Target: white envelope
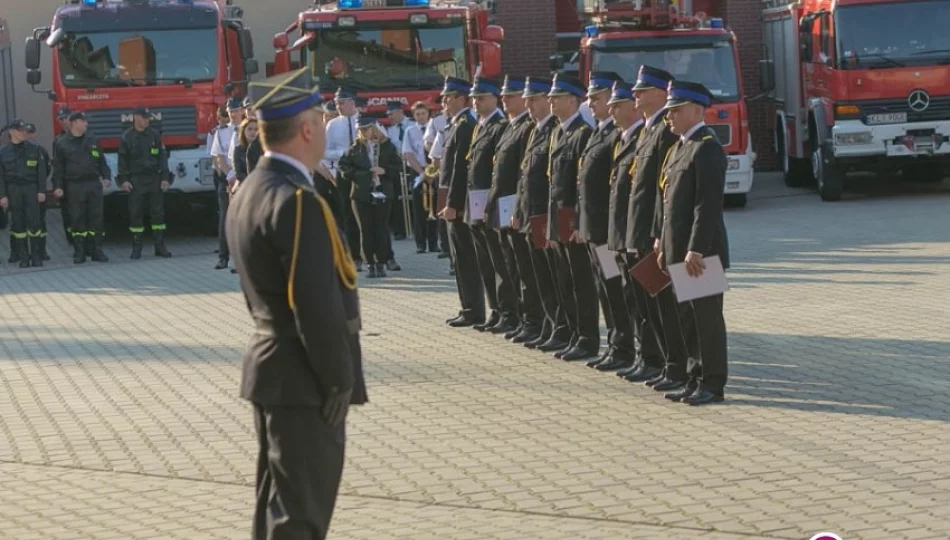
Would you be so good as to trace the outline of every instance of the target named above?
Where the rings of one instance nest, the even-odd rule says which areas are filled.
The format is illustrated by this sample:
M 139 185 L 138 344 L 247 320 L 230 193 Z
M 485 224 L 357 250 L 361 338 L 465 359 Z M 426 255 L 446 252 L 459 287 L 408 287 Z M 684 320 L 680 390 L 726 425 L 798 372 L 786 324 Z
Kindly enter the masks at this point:
M 469 222 L 475 222 L 484 220 L 485 210 L 487 205 L 489 193 L 490 190 L 484 189 L 482 190 L 469 190 L 468 194 L 467 217 Z
M 596 255 L 597 255 L 600 267 L 604 275 L 604 280 L 609 280 L 621 276 L 621 271 L 616 261 L 616 254 L 608 249 L 607 245 L 603 244 L 595 248 Z
M 516 195 L 502 196 L 498 200 L 497 212 L 499 221 L 498 226 L 499 229 L 509 228 L 514 211 L 514 207 Z
M 719 256 L 711 256 L 703 259 L 706 268 L 700 277 L 690 277 L 686 270 L 685 263 L 679 263 L 668 266 L 668 270 L 677 299 L 680 303 L 724 293 L 729 289 L 722 263 Z

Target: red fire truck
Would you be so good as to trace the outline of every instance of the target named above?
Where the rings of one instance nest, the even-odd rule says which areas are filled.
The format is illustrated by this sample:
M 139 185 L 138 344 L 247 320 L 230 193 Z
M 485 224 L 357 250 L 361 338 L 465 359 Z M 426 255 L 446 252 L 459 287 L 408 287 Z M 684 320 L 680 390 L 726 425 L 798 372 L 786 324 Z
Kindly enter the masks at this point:
M 677 4 L 666 0 L 585 0 L 585 15 L 593 24 L 585 29 L 586 37 L 581 42 L 580 71 L 586 79 L 592 71 L 616 71 L 625 81 L 635 82 L 639 66 L 644 64 L 666 70 L 676 78 L 701 83 L 707 87 L 716 99 L 707 112 L 706 122 L 716 134 L 728 154 L 725 203 L 730 206 L 744 206 L 753 181 L 755 155 L 752 145 L 735 35 L 724 27 L 723 20 L 715 17 L 716 0 L 680 0 Z M 693 11 L 693 2 L 705 11 Z
M 182 202 L 193 202 L 196 197 L 204 198 L 214 194 L 213 171 L 206 146 L 207 133 L 217 124 L 216 111 L 233 94 L 241 94 L 247 77 L 257 71 L 250 33 L 242 21 L 243 10 L 228 0 L 69 0 L 55 11 L 51 27 L 38 28 L 26 42 L 27 80 L 35 89 L 40 82 L 41 39 L 53 50 L 51 71 L 52 89 L 47 91 L 52 103 L 53 133 L 59 132 L 56 114 L 60 107 L 86 112 L 90 131 L 99 137 L 113 172 L 117 170 L 115 152 L 122 134 L 132 122 L 131 111 L 138 105 L 148 106 L 152 115 L 152 125 L 160 131 L 169 153 L 169 169 L 176 176 L 171 190 L 188 195 Z M 120 193 L 114 183 L 107 193 L 107 204 Z
M 766 57 L 760 64 L 761 84 L 776 104 L 775 145 L 783 164 L 787 184 L 802 185 L 814 182 L 823 201 L 835 201 L 842 197 L 844 175 L 850 171 L 901 172 L 909 179 L 924 181 L 942 181 L 950 150 L 950 6 L 943 0 L 805 0 L 791 5 L 782 0 L 767 0 L 763 14 Z
M 488 24 L 489 10 L 480 2 L 425 0 L 339 0 L 330 4 L 317 5 L 300 13 L 296 21 L 274 38 L 275 58 L 267 67 L 268 76 L 309 65 L 314 80 L 329 98 L 340 85 L 355 90 L 365 101 L 364 114 L 382 117 L 389 101 L 395 101 L 407 106 L 421 100 L 438 110 L 438 97 L 446 76 L 471 79 L 479 65 L 483 76 L 496 77 L 501 74 L 501 55 L 502 27 Z

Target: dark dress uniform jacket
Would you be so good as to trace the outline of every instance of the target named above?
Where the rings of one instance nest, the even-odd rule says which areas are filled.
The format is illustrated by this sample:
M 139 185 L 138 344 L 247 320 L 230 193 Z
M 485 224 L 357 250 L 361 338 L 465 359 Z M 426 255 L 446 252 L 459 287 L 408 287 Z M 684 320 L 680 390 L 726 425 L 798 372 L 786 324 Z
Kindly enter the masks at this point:
M 618 127 L 619 134 L 614 146 L 614 166 L 610 181 L 608 237 L 607 239 L 608 249 L 618 251 L 625 249 L 625 238 L 627 227 L 628 206 L 630 197 L 632 177 L 635 160 L 635 151 L 643 125 L 636 127 L 627 140 L 623 142 L 622 131 Z
M 464 211 L 467 196 L 468 174 L 468 162 L 466 158 L 472 142 L 476 121 L 471 115 L 470 109 L 466 108 L 452 120 L 445 139 L 443 156 L 440 166 L 440 186 L 448 186 L 447 205 L 458 211 Z
M 676 145 L 664 170 L 665 182 L 661 179 L 661 185 L 664 185 L 661 247 L 666 265 L 684 262 L 687 251 L 693 251 L 708 257 L 719 254 L 724 268 L 730 266 L 723 212 L 723 197 L 727 164 L 727 158 L 722 146 L 708 127 L 704 126 L 690 136 L 688 141 Z
M 30 141 L 24 141 L 18 144 L 9 143 L 0 147 L 0 198 L 6 197 L 7 186 L 11 184 L 27 185 L 34 184 L 39 192 L 46 192 L 46 180 L 48 173 L 48 160 L 42 147 Z
M 488 223 L 491 227 L 499 227 L 497 211 L 498 200 L 502 197 L 513 195 L 517 192 L 522 162 L 529 137 L 535 124 L 527 112 L 512 121 L 502 135 L 495 149 L 492 177 L 492 184 L 486 211 Z M 509 224 L 499 224 L 503 228 Z
M 490 189 L 492 185 L 492 175 L 497 146 L 508 125 L 507 121 L 500 112 L 496 111 L 481 125 L 476 125 L 468 155 L 469 162 L 468 175 L 468 188 L 477 190 Z M 476 219 L 481 219 L 481 216 L 472 216 Z
M 612 155 L 614 146 L 619 138 L 619 133 L 612 119 L 596 130 L 590 138 L 580 158 L 577 186 L 578 211 L 575 216 L 575 228 L 579 233 L 582 240 L 598 245 L 606 243 L 608 231 L 608 216 L 610 185 L 610 177 L 612 169 Z
M 626 241 L 626 249 L 646 253 L 653 249 L 654 239 L 659 237 L 654 235 L 654 221 L 659 189 L 658 183 L 660 170 L 669 151 L 679 139 L 665 122 L 665 118 L 661 113 L 649 127 L 642 130 L 635 150 L 635 168 L 632 182 L 627 222 Z
M 141 131 L 137 131 L 134 127 L 128 129 L 123 133 L 118 150 L 118 171 L 116 179 L 118 183 L 129 182 L 134 184 L 135 180 L 141 177 L 159 178 L 171 182 L 167 164 L 167 153 L 163 144 L 161 135 L 155 128 L 147 127 Z
M 548 219 L 548 239 L 554 241 L 560 240 L 557 225 L 559 208 L 576 208 L 577 202 L 577 196 L 578 162 L 592 134 L 592 129 L 579 113 L 558 135 L 558 126 L 554 127 L 551 134 L 550 175 L 550 209 Z
M 516 206 L 515 212 L 522 232 L 530 234 L 530 217 L 545 214 L 549 212 L 549 193 L 548 176 L 549 154 L 549 139 L 551 132 L 557 125 L 557 119 L 552 115 L 531 129 L 521 169 L 521 176 L 518 186 Z
M 353 388 L 351 403 L 360 404 L 368 401 L 362 373 L 359 333 L 360 325 L 358 293 L 355 287 L 347 287 L 335 264 L 330 229 L 341 240 L 342 233 L 302 172 L 290 164 L 280 160 L 264 157 L 233 198 L 227 217 L 227 238 L 249 311 L 256 327 L 245 352 L 240 396 L 264 407 L 295 406 L 313 407 L 321 405 L 325 393 L 348 388 Z
M 54 145 L 53 156 L 54 160 L 53 181 L 54 189 L 62 189 L 66 183 L 80 181 L 87 181 L 111 178 L 111 172 L 105 159 L 105 155 L 94 136 L 87 132 L 82 137 L 76 137 L 70 134 L 66 134 L 57 139 Z
M 352 184 L 351 200 L 369 203 L 373 201 L 371 194 L 374 190 L 372 179 L 373 175 L 371 171 L 372 164 L 367 147 L 363 142 L 358 140 L 344 153 L 339 162 L 340 174 Z M 386 171 L 384 175 L 380 176 L 380 186 L 378 190 L 386 195 L 388 200 L 392 202 L 394 195 L 394 184 L 399 179 L 402 168 L 401 158 L 394 144 L 388 139 L 378 144 L 377 150 L 379 153 L 377 165 Z

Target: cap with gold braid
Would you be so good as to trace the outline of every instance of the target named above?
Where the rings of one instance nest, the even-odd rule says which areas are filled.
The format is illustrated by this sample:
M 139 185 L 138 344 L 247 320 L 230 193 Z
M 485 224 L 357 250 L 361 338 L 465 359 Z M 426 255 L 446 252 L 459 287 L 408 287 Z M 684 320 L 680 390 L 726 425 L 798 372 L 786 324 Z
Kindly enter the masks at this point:
M 292 72 L 249 83 L 248 92 L 259 119 L 265 122 L 290 118 L 308 109 L 317 107 L 322 101 L 318 86 L 312 85 L 312 78 L 308 68 L 303 68 Z

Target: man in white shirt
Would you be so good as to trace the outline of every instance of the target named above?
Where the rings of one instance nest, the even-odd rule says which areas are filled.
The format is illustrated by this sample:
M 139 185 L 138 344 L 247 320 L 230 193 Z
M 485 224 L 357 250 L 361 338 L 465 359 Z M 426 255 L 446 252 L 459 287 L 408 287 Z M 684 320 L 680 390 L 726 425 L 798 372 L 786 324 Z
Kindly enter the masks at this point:
M 357 94 L 351 90 L 341 87 L 336 91 L 334 100 L 339 115 L 328 123 L 326 129 L 326 148 L 324 157 L 321 161 L 321 168 L 329 172 L 333 178 L 337 178 L 337 187 L 341 196 L 343 221 L 347 242 L 355 259 L 358 271 L 362 271 L 362 261 L 360 257 L 360 232 L 357 220 L 352 208 L 350 196 L 352 186 L 338 175 L 339 168 L 338 163 L 344 152 L 356 141 L 358 130 L 357 124 L 359 113 L 356 103 Z
M 388 137 L 400 152 L 400 156 L 406 131 L 413 122 L 406 117 L 401 102 L 389 101 L 387 107 L 387 113 L 390 123 L 386 129 Z M 407 225 L 404 205 L 408 203 L 402 200 L 402 177 L 394 186 L 394 203 L 391 208 L 390 220 L 389 224 L 395 240 L 405 240 L 407 235 Z
M 445 133 L 449 127 L 445 113 L 441 113 L 428 122 L 424 136 L 424 142 L 430 159 L 438 168 L 442 157 L 444 148 Z M 437 225 L 440 250 L 438 257 L 440 259 L 451 258 L 447 226 L 446 221 L 439 219 Z M 454 269 L 450 271 L 454 276 Z
M 245 112 L 242 102 L 236 98 L 230 98 L 227 104 L 227 114 L 230 122 L 224 126 L 219 126 L 211 139 L 210 153 L 214 163 L 215 173 L 215 185 L 217 193 L 219 221 L 219 242 L 218 261 L 214 268 L 218 270 L 227 269 L 230 259 L 225 230 L 225 222 L 230 200 L 230 194 L 237 181 L 236 174 L 231 164 L 230 156 L 231 146 L 239 126 L 243 120 Z
M 438 252 L 438 234 L 437 219 L 429 219 L 430 215 L 435 216 L 435 186 L 425 185 L 424 176 L 428 161 L 426 155 L 424 132 L 430 121 L 429 117 L 430 113 L 429 107 L 425 103 L 420 101 L 412 106 L 413 121 L 406 131 L 401 150 L 407 169 L 410 173 L 408 179 L 412 194 L 413 227 L 415 241 L 417 245 L 417 253 L 425 253 L 427 249 L 431 252 Z

